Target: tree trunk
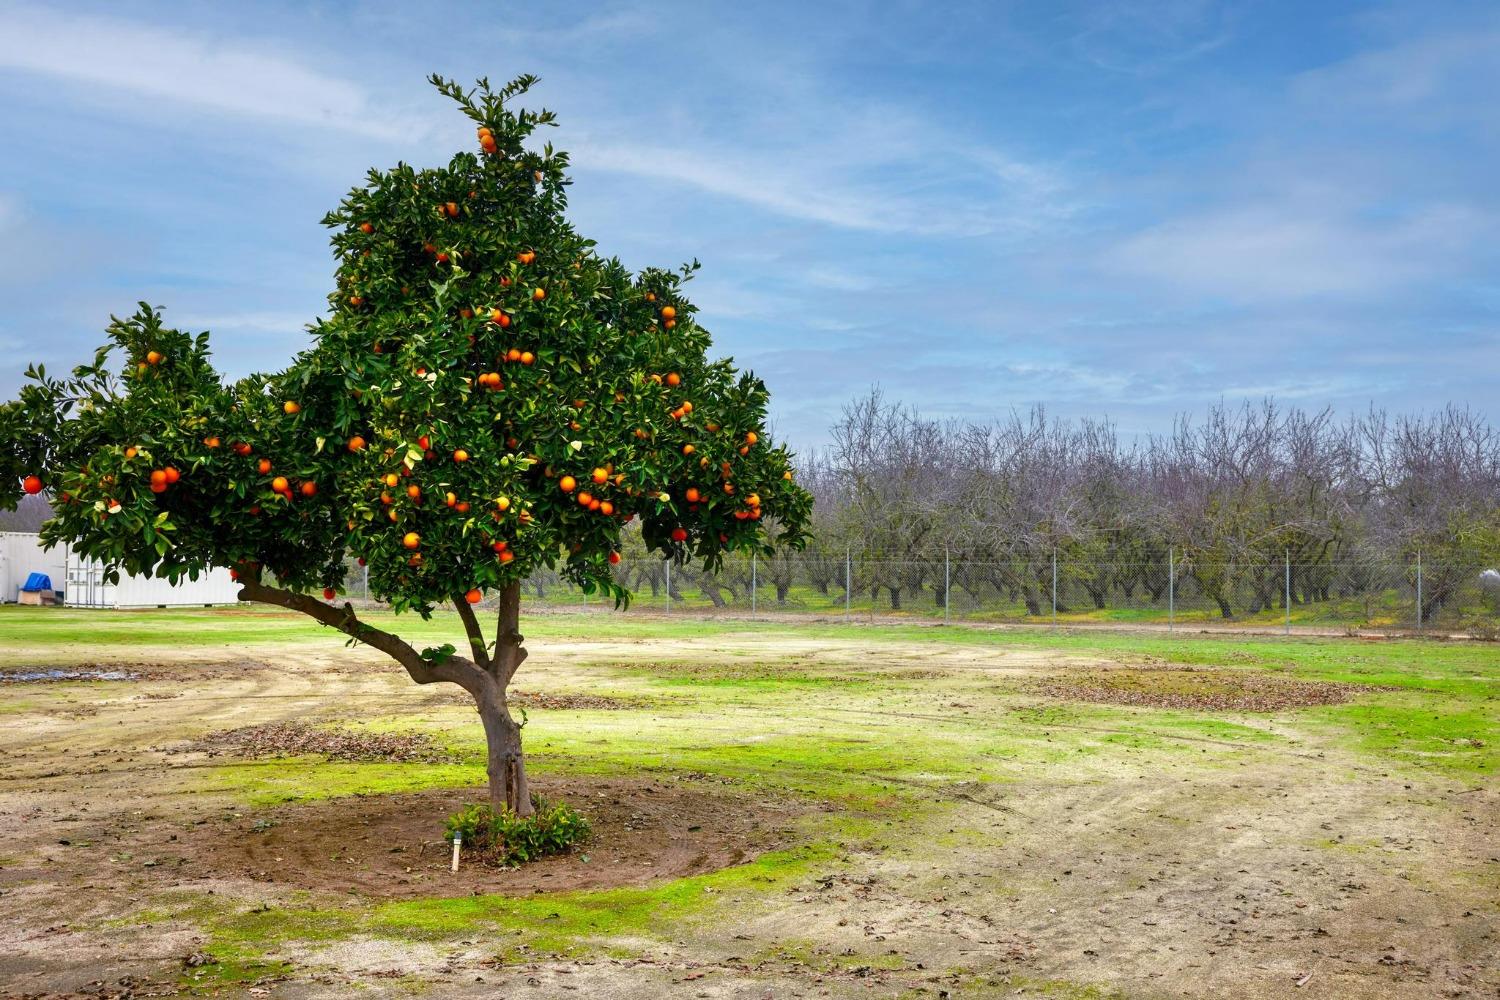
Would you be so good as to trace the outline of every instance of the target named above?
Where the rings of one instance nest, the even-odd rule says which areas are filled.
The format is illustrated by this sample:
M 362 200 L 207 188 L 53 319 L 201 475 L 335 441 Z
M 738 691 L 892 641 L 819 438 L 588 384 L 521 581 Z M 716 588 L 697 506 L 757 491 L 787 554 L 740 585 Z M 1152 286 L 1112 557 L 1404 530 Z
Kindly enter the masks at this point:
M 487 769 L 490 801 L 493 809 L 507 808 L 519 815 L 530 815 L 533 810 L 526 774 L 522 745 L 521 728 L 510 715 L 504 693 L 499 684 L 486 686 L 475 699 L 484 728 L 487 746 Z
M 785 584 L 779 582 L 775 584 L 776 590 L 776 598 L 778 606 L 784 606 L 787 602 L 790 584 Z
M 521 816 L 532 815 L 533 809 L 526 775 L 520 726 L 509 713 L 506 694 L 509 683 L 527 655 L 519 629 L 520 584 L 510 584 L 501 593 L 495 646 L 485 684 L 474 694 L 485 732 L 487 747 L 487 768 L 491 805 L 497 810 L 504 806 Z

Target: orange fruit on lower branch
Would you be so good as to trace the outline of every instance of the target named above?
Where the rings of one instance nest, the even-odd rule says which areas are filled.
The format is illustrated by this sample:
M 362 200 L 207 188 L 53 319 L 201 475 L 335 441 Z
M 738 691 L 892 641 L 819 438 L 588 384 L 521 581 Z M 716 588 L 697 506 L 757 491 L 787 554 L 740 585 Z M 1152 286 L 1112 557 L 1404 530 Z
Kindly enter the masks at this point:
M 683 527 L 676 527 L 671 533 L 671 537 L 674 542 L 682 542 L 687 540 L 688 536 L 688 532 Z
M 700 492 L 698 489 L 689 487 L 685 492 L 685 497 L 688 502 L 695 503 L 700 500 Z
M 317 487 L 315 482 L 311 481 L 304 481 L 300 487 L 301 494 L 305 497 L 313 497 L 317 492 Z
M 617 551 L 611 551 L 608 557 L 609 561 L 612 565 L 617 564 L 621 561 L 621 554 Z
M 610 476 L 606 468 L 600 467 L 596 467 L 592 472 L 592 478 L 594 483 L 599 484 L 605 484 Z
M 42 491 L 43 485 L 42 481 L 37 475 L 28 475 L 22 481 L 22 487 L 24 492 L 29 495 L 34 495 Z
M 291 400 L 286 400 L 283 405 L 283 410 L 286 415 L 294 415 L 300 412 L 301 407 L 298 402 Z
M 366 446 L 367 442 L 362 436 L 356 435 L 350 438 L 347 447 L 350 452 L 361 452 Z
M 674 387 L 679 386 L 682 380 L 680 374 L 675 372 L 672 372 L 667 375 L 665 380 L 668 385 Z
M 515 558 L 514 554 L 511 550 L 507 549 L 500 552 L 498 556 L 499 560 L 503 563 L 509 563 Z
M 415 532 L 409 532 L 402 538 L 402 543 L 405 548 L 411 550 L 417 549 L 421 543 L 420 535 Z
M 153 470 L 150 474 L 150 481 L 153 486 L 164 485 L 166 481 L 166 475 L 163 469 Z
M 453 460 L 460 463 L 468 461 L 470 456 L 465 449 L 456 449 L 453 454 Z
M 475 588 L 468 591 L 465 595 L 465 600 L 470 604 L 478 604 L 482 600 L 483 594 L 479 589 Z
M 757 434 L 752 430 L 745 435 L 745 443 L 751 446 L 755 445 L 759 439 Z
M 178 469 L 174 467 L 169 466 L 164 469 L 165 481 L 169 484 L 174 484 L 180 480 L 180 473 Z
M 576 480 L 571 475 L 565 475 L 559 481 L 559 487 L 562 492 L 571 493 L 576 487 Z
M 288 480 L 284 477 L 278 476 L 272 480 L 271 487 L 274 492 L 283 493 L 289 489 L 289 485 Z
M 336 593 L 333 588 L 324 588 L 323 593 L 324 599 L 330 601 L 334 600 Z
M 546 298 L 546 293 L 544 289 L 540 287 L 534 289 L 532 297 L 534 301 L 541 301 Z

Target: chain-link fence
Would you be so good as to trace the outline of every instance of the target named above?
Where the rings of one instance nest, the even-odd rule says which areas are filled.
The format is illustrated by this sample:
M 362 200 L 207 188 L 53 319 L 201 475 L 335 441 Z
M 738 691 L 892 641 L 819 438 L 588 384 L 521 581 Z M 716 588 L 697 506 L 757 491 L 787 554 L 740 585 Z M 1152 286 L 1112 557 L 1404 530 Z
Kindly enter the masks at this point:
M 635 592 L 629 612 L 720 614 L 746 616 L 886 619 L 1181 628 L 1233 627 L 1259 630 L 1308 628 L 1405 632 L 1436 629 L 1493 638 L 1500 630 L 1500 573 L 1482 567 L 1427 563 L 1357 562 L 1302 564 L 1293 562 L 1201 563 L 1172 556 L 1156 562 L 1110 563 L 1072 561 L 1048 556 L 1029 561 L 995 562 L 873 559 L 850 553 L 837 556 L 736 557 L 712 574 L 695 565 L 679 566 L 655 557 L 624 558 L 614 569 L 617 581 Z M 533 609 L 613 611 L 613 600 L 583 592 L 554 572 L 539 572 L 523 584 L 523 604 Z M 354 567 L 349 576 L 349 596 L 368 599 L 361 571 Z

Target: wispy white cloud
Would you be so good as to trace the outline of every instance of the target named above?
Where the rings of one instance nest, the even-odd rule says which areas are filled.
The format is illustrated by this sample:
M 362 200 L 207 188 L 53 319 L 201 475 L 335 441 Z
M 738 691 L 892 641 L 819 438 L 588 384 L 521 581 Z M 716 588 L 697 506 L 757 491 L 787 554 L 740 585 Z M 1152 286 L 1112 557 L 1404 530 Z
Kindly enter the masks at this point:
M 0 5 L 0 67 L 89 85 L 99 98 L 114 102 L 148 100 L 156 114 L 167 108 L 195 108 L 219 114 L 305 127 L 330 128 L 389 140 L 408 139 L 419 125 L 373 105 L 369 96 L 355 83 L 317 70 L 287 54 L 286 45 L 235 37 L 219 37 L 135 21 L 22 5 Z
M 1457 205 L 1432 205 L 1394 219 L 1374 219 L 1294 202 L 1262 202 L 1185 215 L 1132 236 L 1106 253 L 1105 265 L 1127 275 L 1150 279 L 1188 294 L 1207 294 L 1238 302 L 1283 301 L 1322 296 L 1378 298 L 1406 291 L 1415 283 L 1433 279 L 1466 250 L 1493 232 L 1493 222 L 1477 211 Z

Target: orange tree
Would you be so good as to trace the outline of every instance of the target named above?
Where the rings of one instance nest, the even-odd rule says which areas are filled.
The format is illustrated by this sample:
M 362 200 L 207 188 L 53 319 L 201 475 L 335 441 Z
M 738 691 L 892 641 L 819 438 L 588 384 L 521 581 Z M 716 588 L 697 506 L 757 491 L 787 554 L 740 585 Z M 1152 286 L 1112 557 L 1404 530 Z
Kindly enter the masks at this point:
M 13 506 L 22 490 L 49 489 L 55 511 L 42 536 L 125 572 L 181 579 L 215 566 L 233 568 L 244 599 L 298 611 L 396 659 L 416 683 L 454 682 L 473 695 L 486 731 L 491 801 L 526 815 L 531 810 L 518 724 L 507 709 L 506 688 L 526 655 L 519 627 L 519 583 L 536 567 L 555 567 L 585 590 L 629 600 L 610 572 L 626 525 L 637 520 L 645 546 L 670 560 L 716 566 L 726 553 L 802 544 L 812 498 L 793 481 L 787 450 L 772 446 L 763 428 L 768 394 L 761 381 L 705 354 L 710 342 L 682 288 L 694 269 L 630 271 L 575 232 L 564 218 L 567 154 L 525 142 L 554 116 L 508 106 L 535 81 L 524 75 L 498 91 L 482 80 L 472 92 L 435 76 L 432 81 L 477 125 L 479 150 L 460 153 L 441 169 L 374 171 L 325 218 L 339 264 L 328 316 L 311 325 L 314 343 L 285 370 L 226 383 L 209 363 L 208 337 L 171 330 L 151 306 L 109 325 L 109 344 L 65 379 L 35 368 L 19 398 L 0 407 L 0 502 Z M 367 565 L 372 595 L 425 618 L 444 602 L 456 607 L 466 643 L 419 650 L 338 602 L 348 555 Z M 475 608 L 490 591 L 498 594 L 498 619 L 487 628 Z

